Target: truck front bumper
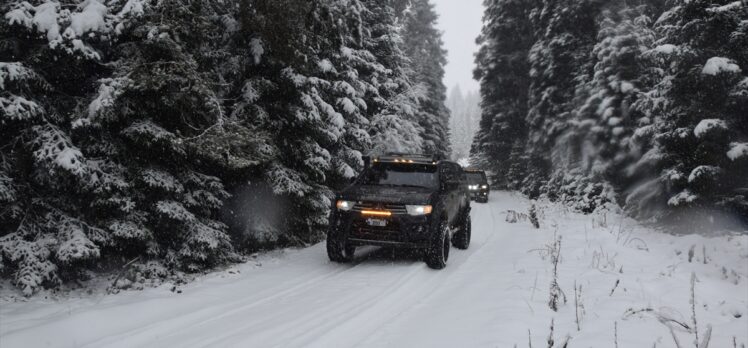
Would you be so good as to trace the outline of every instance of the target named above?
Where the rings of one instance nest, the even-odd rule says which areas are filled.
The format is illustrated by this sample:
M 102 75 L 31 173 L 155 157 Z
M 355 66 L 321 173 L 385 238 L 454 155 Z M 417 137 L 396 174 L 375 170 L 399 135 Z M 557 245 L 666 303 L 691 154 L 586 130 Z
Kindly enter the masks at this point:
M 375 217 L 365 216 L 358 212 L 345 212 L 339 211 L 333 213 L 330 220 L 331 228 L 335 228 L 351 244 L 359 246 L 368 245 L 404 248 L 425 248 L 429 246 L 432 219 L 431 214 L 422 216 L 394 215 L 387 217 Z M 380 225 L 384 222 L 384 226 Z
M 471 190 L 470 193 L 471 200 L 484 199 L 488 197 L 488 190 Z

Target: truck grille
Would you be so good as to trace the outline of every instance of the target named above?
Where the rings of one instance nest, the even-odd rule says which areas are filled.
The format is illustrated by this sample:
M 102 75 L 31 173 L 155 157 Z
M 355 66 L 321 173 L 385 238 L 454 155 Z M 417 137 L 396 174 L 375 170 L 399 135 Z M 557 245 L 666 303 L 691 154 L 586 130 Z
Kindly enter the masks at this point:
M 369 202 L 359 202 L 354 205 L 352 210 L 358 212 L 365 210 L 383 210 L 390 211 L 394 215 L 403 215 L 407 214 L 407 210 L 404 204 L 399 204 L 375 203 Z
M 353 230 L 352 236 L 356 238 L 372 240 L 389 241 L 398 241 L 402 238 L 402 234 L 398 230 L 388 229 L 379 229 L 373 228 L 361 227 Z

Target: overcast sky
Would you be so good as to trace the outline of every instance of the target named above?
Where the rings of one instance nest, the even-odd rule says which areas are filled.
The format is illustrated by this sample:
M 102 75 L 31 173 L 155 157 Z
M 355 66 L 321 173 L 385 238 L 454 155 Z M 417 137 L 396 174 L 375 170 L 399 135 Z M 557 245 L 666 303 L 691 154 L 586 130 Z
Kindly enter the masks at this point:
M 445 84 L 449 90 L 458 83 L 464 93 L 470 90 L 477 91 L 479 87 L 477 82 L 472 79 L 472 71 L 474 67 L 474 54 L 477 50 L 475 40 L 480 33 L 482 24 L 483 6 L 483 0 L 434 0 L 439 17 L 439 27 L 443 32 L 443 38 L 448 54 L 448 64 L 446 68 Z

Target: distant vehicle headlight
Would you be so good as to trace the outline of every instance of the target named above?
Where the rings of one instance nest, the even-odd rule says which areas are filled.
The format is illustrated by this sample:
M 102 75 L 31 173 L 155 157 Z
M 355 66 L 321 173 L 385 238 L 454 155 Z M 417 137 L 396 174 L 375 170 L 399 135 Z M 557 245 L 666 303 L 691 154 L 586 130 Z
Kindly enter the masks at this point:
M 483 189 L 487 189 L 488 187 L 488 185 L 482 185 L 481 188 Z
M 353 207 L 355 204 L 355 202 L 351 201 L 339 200 L 336 202 L 336 206 L 338 210 L 345 211 L 350 211 Z
M 431 213 L 432 211 L 432 206 L 430 205 L 406 205 L 406 209 L 408 214 L 412 216 L 427 215 Z
M 468 186 L 470 190 L 476 190 L 478 189 L 478 185 L 470 185 Z

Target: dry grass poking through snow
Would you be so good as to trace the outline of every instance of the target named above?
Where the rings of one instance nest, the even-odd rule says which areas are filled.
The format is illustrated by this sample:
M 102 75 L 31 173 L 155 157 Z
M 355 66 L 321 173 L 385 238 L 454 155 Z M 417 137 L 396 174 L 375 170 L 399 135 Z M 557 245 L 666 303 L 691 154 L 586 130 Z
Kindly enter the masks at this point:
M 642 225 L 615 212 L 605 211 L 585 216 L 548 202 L 535 202 L 529 215 L 540 216 L 540 230 L 547 233 L 548 243 L 528 251 L 542 260 L 543 270 L 536 278 L 532 298 L 536 288 L 547 289 L 547 306 L 551 311 L 534 314 L 550 316 L 551 328 L 529 327 L 528 347 L 543 341 L 547 347 L 577 346 L 584 347 L 737 347 L 748 347 L 748 234 L 735 232 L 713 237 L 698 235 L 674 235 Z M 507 221 L 530 224 L 520 213 L 509 212 Z M 566 292 L 573 296 L 573 301 L 567 301 Z

